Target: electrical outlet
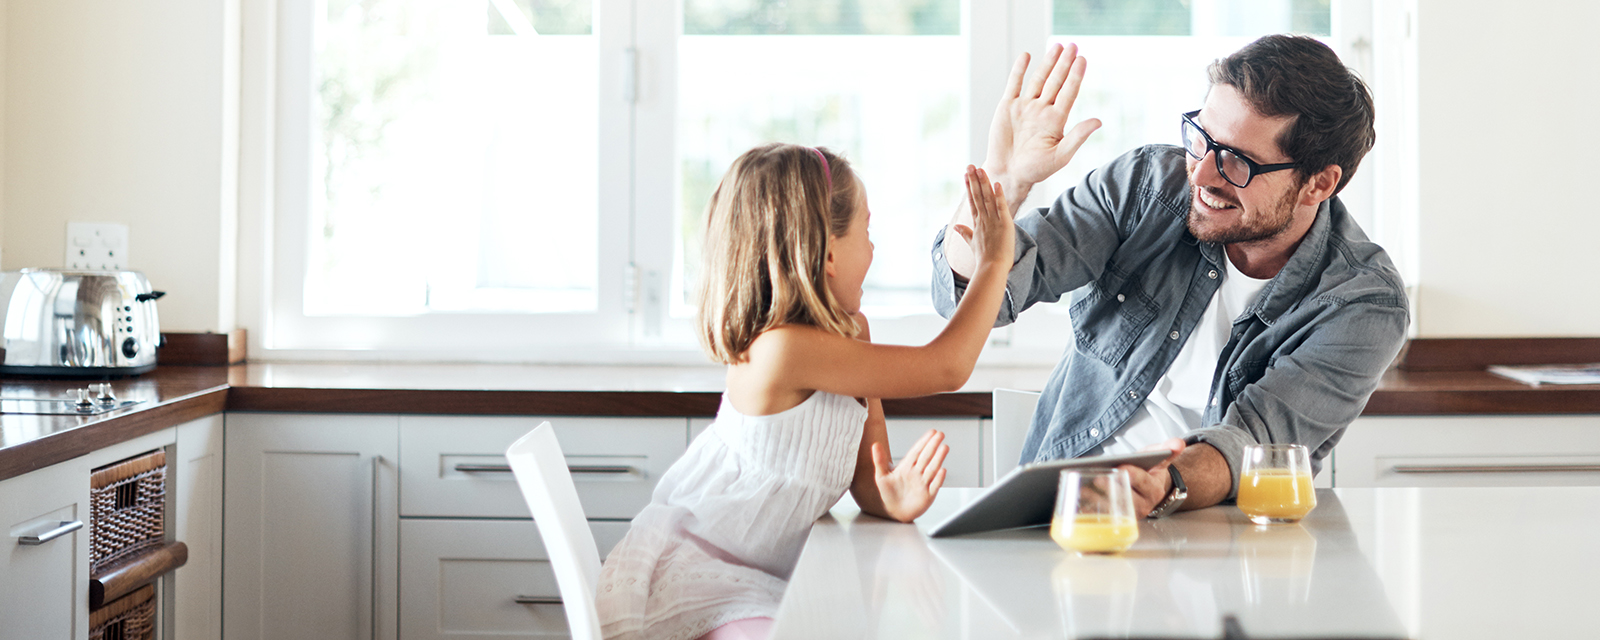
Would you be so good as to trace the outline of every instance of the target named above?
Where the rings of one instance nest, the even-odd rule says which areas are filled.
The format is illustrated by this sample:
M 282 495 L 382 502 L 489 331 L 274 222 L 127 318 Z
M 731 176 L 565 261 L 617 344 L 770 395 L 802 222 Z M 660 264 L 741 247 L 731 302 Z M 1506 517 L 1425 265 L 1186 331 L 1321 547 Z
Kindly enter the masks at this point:
M 116 223 L 91 223 L 69 222 L 67 226 L 67 237 L 65 263 L 68 269 L 97 270 L 122 270 L 127 268 L 128 238 L 128 225 Z

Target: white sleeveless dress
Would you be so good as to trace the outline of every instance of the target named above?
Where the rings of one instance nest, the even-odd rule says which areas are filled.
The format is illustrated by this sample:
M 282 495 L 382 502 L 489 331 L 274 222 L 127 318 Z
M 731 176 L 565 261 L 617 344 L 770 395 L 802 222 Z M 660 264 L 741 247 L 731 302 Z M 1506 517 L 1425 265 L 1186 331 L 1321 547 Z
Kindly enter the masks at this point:
M 744 416 L 737 412 L 724 394 L 715 423 L 691 443 L 685 455 L 661 477 L 649 505 L 634 519 L 627 535 L 607 557 L 599 579 L 597 605 L 605 638 L 683 640 L 695 638 L 739 618 L 773 617 L 812 524 L 841 497 L 852 479 L 867 409 L 853 398 L 818 391 L 796 407 L 770 416 Z

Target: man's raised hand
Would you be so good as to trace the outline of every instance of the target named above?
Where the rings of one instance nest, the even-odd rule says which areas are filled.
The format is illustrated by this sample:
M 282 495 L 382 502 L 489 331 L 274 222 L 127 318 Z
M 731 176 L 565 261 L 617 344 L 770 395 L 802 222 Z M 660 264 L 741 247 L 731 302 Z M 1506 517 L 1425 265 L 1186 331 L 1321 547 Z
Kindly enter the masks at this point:
M 1012 210 L 1018 207 L 1032 186 L 1048 178 L 1066 165 L 1092 132 L 1101 126 L 1099 119 L 1087 119 L 1066 131 L 1066 123 L 1079 92 L 1087 60 L 1077 55 L 1077 45 L 1052 44 L 1048 49 L 1043 64 L 1028 73 L 1029 56 L 1025 53 L 1017 60 L 995 113 L 990 132 L 987 156 L 984 167 L 992 178 L 1001 181 L 1010 196 Z

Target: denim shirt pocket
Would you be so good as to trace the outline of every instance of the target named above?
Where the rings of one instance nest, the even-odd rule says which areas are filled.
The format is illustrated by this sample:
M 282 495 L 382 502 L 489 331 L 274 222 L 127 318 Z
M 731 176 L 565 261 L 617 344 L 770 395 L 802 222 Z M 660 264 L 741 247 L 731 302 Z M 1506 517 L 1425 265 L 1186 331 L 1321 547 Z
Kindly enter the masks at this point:
M 1104 280 L 1094 283 L 1084 297 L 1073 304 L 1070 313 L 1074 320 L 1074 333 L 1079 350 L 1113 366 L 1121 362 L 1158 312 L 1156 302 L 1143 291 L 1135 277 L 1121 281 L 1118 293 L 1108 293 Z

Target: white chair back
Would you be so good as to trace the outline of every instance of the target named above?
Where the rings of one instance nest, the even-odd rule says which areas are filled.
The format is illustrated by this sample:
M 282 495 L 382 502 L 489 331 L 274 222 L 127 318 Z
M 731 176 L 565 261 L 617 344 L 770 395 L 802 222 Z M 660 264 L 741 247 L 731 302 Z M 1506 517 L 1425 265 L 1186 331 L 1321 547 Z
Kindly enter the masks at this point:
M 992 428 L 993 474 L 988 480 L 991 485 L 1016 468 L 1040 394 L 1035 392 L 1006 389 L 994 389 L 992 399 Z
M 595 595 L 601 566 L 596 543 L 587 522 L 562 451 L 549 422 L 544 422 L 511 445 L 506 452 L 506 456 L 542 537 L 555 575 L 573 640 L 602 640 Z

